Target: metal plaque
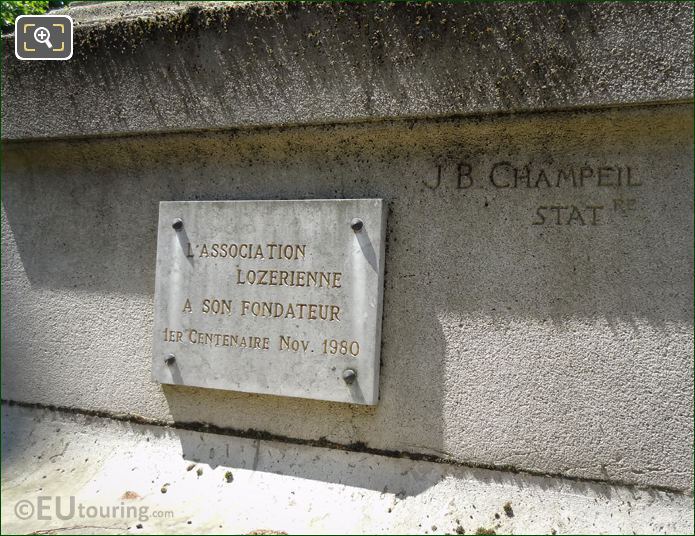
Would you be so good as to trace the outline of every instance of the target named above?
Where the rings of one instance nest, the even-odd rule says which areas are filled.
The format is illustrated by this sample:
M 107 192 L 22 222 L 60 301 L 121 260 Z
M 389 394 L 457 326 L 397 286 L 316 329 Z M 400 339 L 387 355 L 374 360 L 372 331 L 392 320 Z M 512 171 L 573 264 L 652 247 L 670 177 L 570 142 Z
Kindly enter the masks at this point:
M 318 399 L 372 405 L 377 403 L 384 266 L 385 206 L 381 199 L 349 200 L 217 201 L 160 202 L 156 270 L 153 378 L 160 383 Z

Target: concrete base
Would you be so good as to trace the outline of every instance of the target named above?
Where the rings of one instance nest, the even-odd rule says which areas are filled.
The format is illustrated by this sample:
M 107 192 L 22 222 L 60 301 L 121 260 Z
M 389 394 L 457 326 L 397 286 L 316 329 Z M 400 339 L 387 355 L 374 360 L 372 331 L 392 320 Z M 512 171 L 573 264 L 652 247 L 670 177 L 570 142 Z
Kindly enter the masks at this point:
M 490 530 L 500 533 L 596 533 L 600 534 L 693 533 L 692 496 L 655 490 L 510 473 L 277 442 L 232 437 L 17 406 L 4 405 L 3 414 L 2 533 L 108 534 L 125 532 L 148 533 L 388 533 L 470 534 Z M 70 517 L 70 497 L 74 497 L 74 515 Z

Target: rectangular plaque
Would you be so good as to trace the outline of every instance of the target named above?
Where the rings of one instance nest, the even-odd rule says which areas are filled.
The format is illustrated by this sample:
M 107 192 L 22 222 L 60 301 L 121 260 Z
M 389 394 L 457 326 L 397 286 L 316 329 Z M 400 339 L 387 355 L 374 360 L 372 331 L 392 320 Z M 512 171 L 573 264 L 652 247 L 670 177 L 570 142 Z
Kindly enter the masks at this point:
M 377 199 L 336 200 L 160 202 L 156 270 L 153 378 L 160 383 L 309 398 L 372 405 L 377 404 L 384 265 L 385 209 L 383 200 Z

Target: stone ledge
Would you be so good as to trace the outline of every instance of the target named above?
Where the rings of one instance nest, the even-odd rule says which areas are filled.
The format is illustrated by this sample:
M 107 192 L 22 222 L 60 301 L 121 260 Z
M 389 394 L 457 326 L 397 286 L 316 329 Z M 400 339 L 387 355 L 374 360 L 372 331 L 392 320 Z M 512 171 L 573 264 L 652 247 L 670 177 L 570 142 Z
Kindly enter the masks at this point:
M 59 527 L 80 534 L 120 534 L 129 529 L 144 534 L 197 533 L 252 534 L 254 530 L 271 529 L 280 534 L 398 534 L 419 533 L 442 534 L 473 534 L 485 529 L 501 534 L 687 534 L 693 531 L 693 496 L 655 490 L 461 467 L 270 441 L 247 439 L 35 409 L 2 406 L 3 437 L 13 439 L 4 443 L 3 454 L 14 470 L 3 472 L 3 534 L 54 533 Z M 56 519 L 56 496 L 66 503 L 72 497 L 83 506 L 70 521 Z M 43 516 L 18 517 L 16 505 L 22 502 L 36 504 L 44 496 Z M 90 505 L 130 506 L 132 510 L 118 509 L 109 518 L 88 518 Z
M 360 121 L 402 117 L 426 117 L 627 105 L 693 100 L 693 7 L 690 3 L 492 4 L 292 4 L 246 3 L 226 6 L 216 2 L 191 4 L 127 2 L 79 5 L 63 11 L 75 17 L 75 56 L 67 62 L 21 62 L 14 57 L 14 36 L 3 37 L 3 139 L 10 140 L 93 136 L 208 129 Z

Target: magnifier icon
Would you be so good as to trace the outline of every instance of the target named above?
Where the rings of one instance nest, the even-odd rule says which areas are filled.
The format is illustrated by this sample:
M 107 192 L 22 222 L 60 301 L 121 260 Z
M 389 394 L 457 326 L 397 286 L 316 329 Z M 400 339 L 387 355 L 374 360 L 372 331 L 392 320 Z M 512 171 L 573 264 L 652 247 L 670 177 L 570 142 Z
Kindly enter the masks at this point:
M 38 27 L 34 32 L 34 37 L 37 42 L 44 44 L 46 44 L 49 49 L 53 48 L 51 43 L 49 39 L 50 39 L 50 32 L 44 27 Z

